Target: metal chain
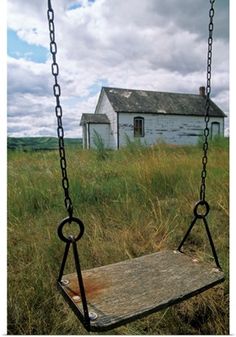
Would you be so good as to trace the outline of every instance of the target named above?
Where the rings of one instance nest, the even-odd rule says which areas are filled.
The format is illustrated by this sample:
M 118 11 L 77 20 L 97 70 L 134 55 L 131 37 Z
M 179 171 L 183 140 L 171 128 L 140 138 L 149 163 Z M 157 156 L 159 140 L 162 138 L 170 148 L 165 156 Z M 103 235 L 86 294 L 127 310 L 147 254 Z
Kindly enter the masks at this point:
M 214 9 L 213 6 L 215 1 L 216 0 L 210 0 L 211 7 L 209 11 L 209 17 L 210 19 L 208 28 L 209 28 L 208 46 L 207 59 L 207 83 L 206 92 L 205 115 L 204 119 L 205 123 L 205 127 L 203 135 L 204 135 L 203 149 L 202 166 L 201 179 L 200 196 L 200 200 L 201 200 L 205 201 L 206 187 L 207 166 L 208 158 L 208 145 L 209 129 L 208 124 L 209 126 L 210 115 L 209 117 L 210 105 L 211 83 L 211 75 L 212 55 L 213 33 L 214 24 L 213 26 Z
M 57 119 L 57 131 L 59 148 L 60 162 L 61 171 L 62 177 L 62 185 L 64 192 L 64 202 L 70 218 L 72 218 L 73 214 L 73 208 L 72 201 L 69 194 L 69 182 L 67 172 L 67 166 L 65 149 L 64 144 L 64 131 L 62 121 L 62 108 L 60 103 L 61 89 L 58 83 L 59 67 L 56 60 L 57 49 L 57 45 L 55 41 L 54 12 L 51 5 L 51 1 L 48 0 L 48 9 L 47 14 L 49 27 L 50 45 L 50 50 L 52 57 L 52 63 L 51 68 L 52 74 L 54 78 L 53 92 L 56 99 L 55 111 Z
M 47 10 L 49 27 L 50 43 L 50 51 L 52 55 L 52 74 L 54 77 L 55 83 L 53 87 L 54 95 L 56 99 L 56 104 L 55 109 L 57 120 L 58 125 L 57 130 L 59 145 L 60 163 L 62 175 L 62 186 L 64 190 L 65 200 L 64 198 L 65 206 L 71 218 L 73 214 L 73 208 L 72 201 L 69 195 L 69 183 L 67 173 L 67 167 L 65 151 L 64 144 L 64 131 L 62 123 L 62 108 L 60 102 L 61 89 L 58 83 L 59 67 L 56 61 L 57 45 L 55 39 L 54 12 L 51 5 L 51 1 L 48 0 L 48 12 Z M 209 28 L 208 46 L 207 59 L 207 81 L 206 94 L 205 115 L 204 119 L 205 123 L 204 136 L 203 150 L 202 165 L 201 180 L 200 193 L 200 200 L 205 201 L 206 187 L 206 183 L 208 155 L 208 146 L 209 128 L 208 126 L 210 118 L 209 114 L 210 106 L 211 80 L 212 51 L 213 37 L 213 30 L 214 26 L 213 21 L 214 13 L 214 9 L 213 7 L 215 0 L 210 0 L 211 7 L 209 11 L 209 16 L 210 20 L 208 28 Z

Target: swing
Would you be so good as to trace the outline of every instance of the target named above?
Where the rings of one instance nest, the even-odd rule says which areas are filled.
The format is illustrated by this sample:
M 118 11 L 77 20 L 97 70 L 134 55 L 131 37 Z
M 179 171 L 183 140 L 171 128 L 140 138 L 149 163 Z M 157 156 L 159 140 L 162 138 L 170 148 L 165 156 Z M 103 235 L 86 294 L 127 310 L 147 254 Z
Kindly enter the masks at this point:
M 55 41 L 54 14 L 50 0 L 48 0 L 48 16 L 50 39 L 50 49 L 52 56 L 52 72 L 55 82 L 53 90 L 56 101 L 55 111 L 57 118 L 57 130 L 59 145 L 60 162 L 65 205 L 68 215 L 58 226 L 58 236 L 65 244 L 65 250 L 57 282 L 58 287 L 68 304 L 88 331 L 103 331 L 111 329 L 158 311 L 196 295 L 224 281 L 224 275 L 221 268 L 208 224 L 207 218 L 210 208 L 205 198 L 206 186 L 208 142 L 209 130 L 208 126 L 209 118 L 211 83 L 211 72 L 213 33 L 214 0 L 210 0 L 211 6 L 209 12 L 209 30 L 207 62 L 207 87 L 203 151 L 200 195 L 200 199 L 195 206 L 193 212 L 194 216 L 190 226 L 177 249 L 158 252 L 129 260 L 87 270 L 81 270 L 79 255 L 77 243 L 83 235 L 84 229 L 84 223 L 78 218 L 73 216 L 73 207 L 69 192 L 69 183 L 67 173 L 67 167 L 64 143 L 64 131 L 62 123 L 62 108 L 60 104 L 60 86 L 58 82 L 59 67 L 56 61 L 57 46 Z M 214 267 L 208 264 L 201 263 L 182 252 L 182 248 L 193 227 L 197 220 L 202 220 L 207 234 L 216 266 Z M 64 269 L 71 246 L 73 253 L 76 272 L 64 276 Z M 65 226 L 74 222 L 78 227 L 78 236 L 64 234 Z

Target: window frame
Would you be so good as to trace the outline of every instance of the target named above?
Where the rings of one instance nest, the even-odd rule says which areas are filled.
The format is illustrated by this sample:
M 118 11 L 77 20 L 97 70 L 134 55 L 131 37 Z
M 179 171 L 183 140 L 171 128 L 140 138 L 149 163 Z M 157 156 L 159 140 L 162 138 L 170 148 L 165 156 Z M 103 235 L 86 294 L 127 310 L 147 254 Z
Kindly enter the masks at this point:
M 134 137 L 137 138 L 141 138 L 145 136 L 144 121 L 144 117 L 138 116 L 136 117 L 134 117 L 133 122 Z M 141 124 L 140 125 L 136 125 L 137 122 Z

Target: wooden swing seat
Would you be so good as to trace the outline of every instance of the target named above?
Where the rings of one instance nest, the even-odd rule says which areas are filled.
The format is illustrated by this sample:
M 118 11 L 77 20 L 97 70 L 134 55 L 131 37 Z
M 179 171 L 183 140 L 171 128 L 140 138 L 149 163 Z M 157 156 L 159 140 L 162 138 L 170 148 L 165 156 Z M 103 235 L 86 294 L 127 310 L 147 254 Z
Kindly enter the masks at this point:
M 89 312 L 97 314 L 97 318 L 90 321 L 90 331 L 105 331 L 119 326 L 150 314 L 187 299 L 204 291 L 225 280 L 223 272 L 204 263 L 200 263 L 180 252 L 167 250 L 121 262 L 91 269 L 82 271 L 85 288 Z M 83 311 L 77 278 L 77 273 L 63 275 L 62 283 L 58 282 L 58 286 L 67 301 L 79 319 L 83 322 Z

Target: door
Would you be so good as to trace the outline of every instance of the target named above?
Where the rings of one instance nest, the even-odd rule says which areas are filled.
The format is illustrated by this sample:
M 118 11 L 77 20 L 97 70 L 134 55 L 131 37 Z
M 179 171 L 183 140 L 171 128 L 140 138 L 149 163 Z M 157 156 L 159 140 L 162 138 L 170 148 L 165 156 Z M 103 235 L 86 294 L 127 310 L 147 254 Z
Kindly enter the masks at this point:
M 211 138 L 213 139 L 215 137 L 220 135 L 220 123 L 218 122 L 212 122 L 211 125 Z

